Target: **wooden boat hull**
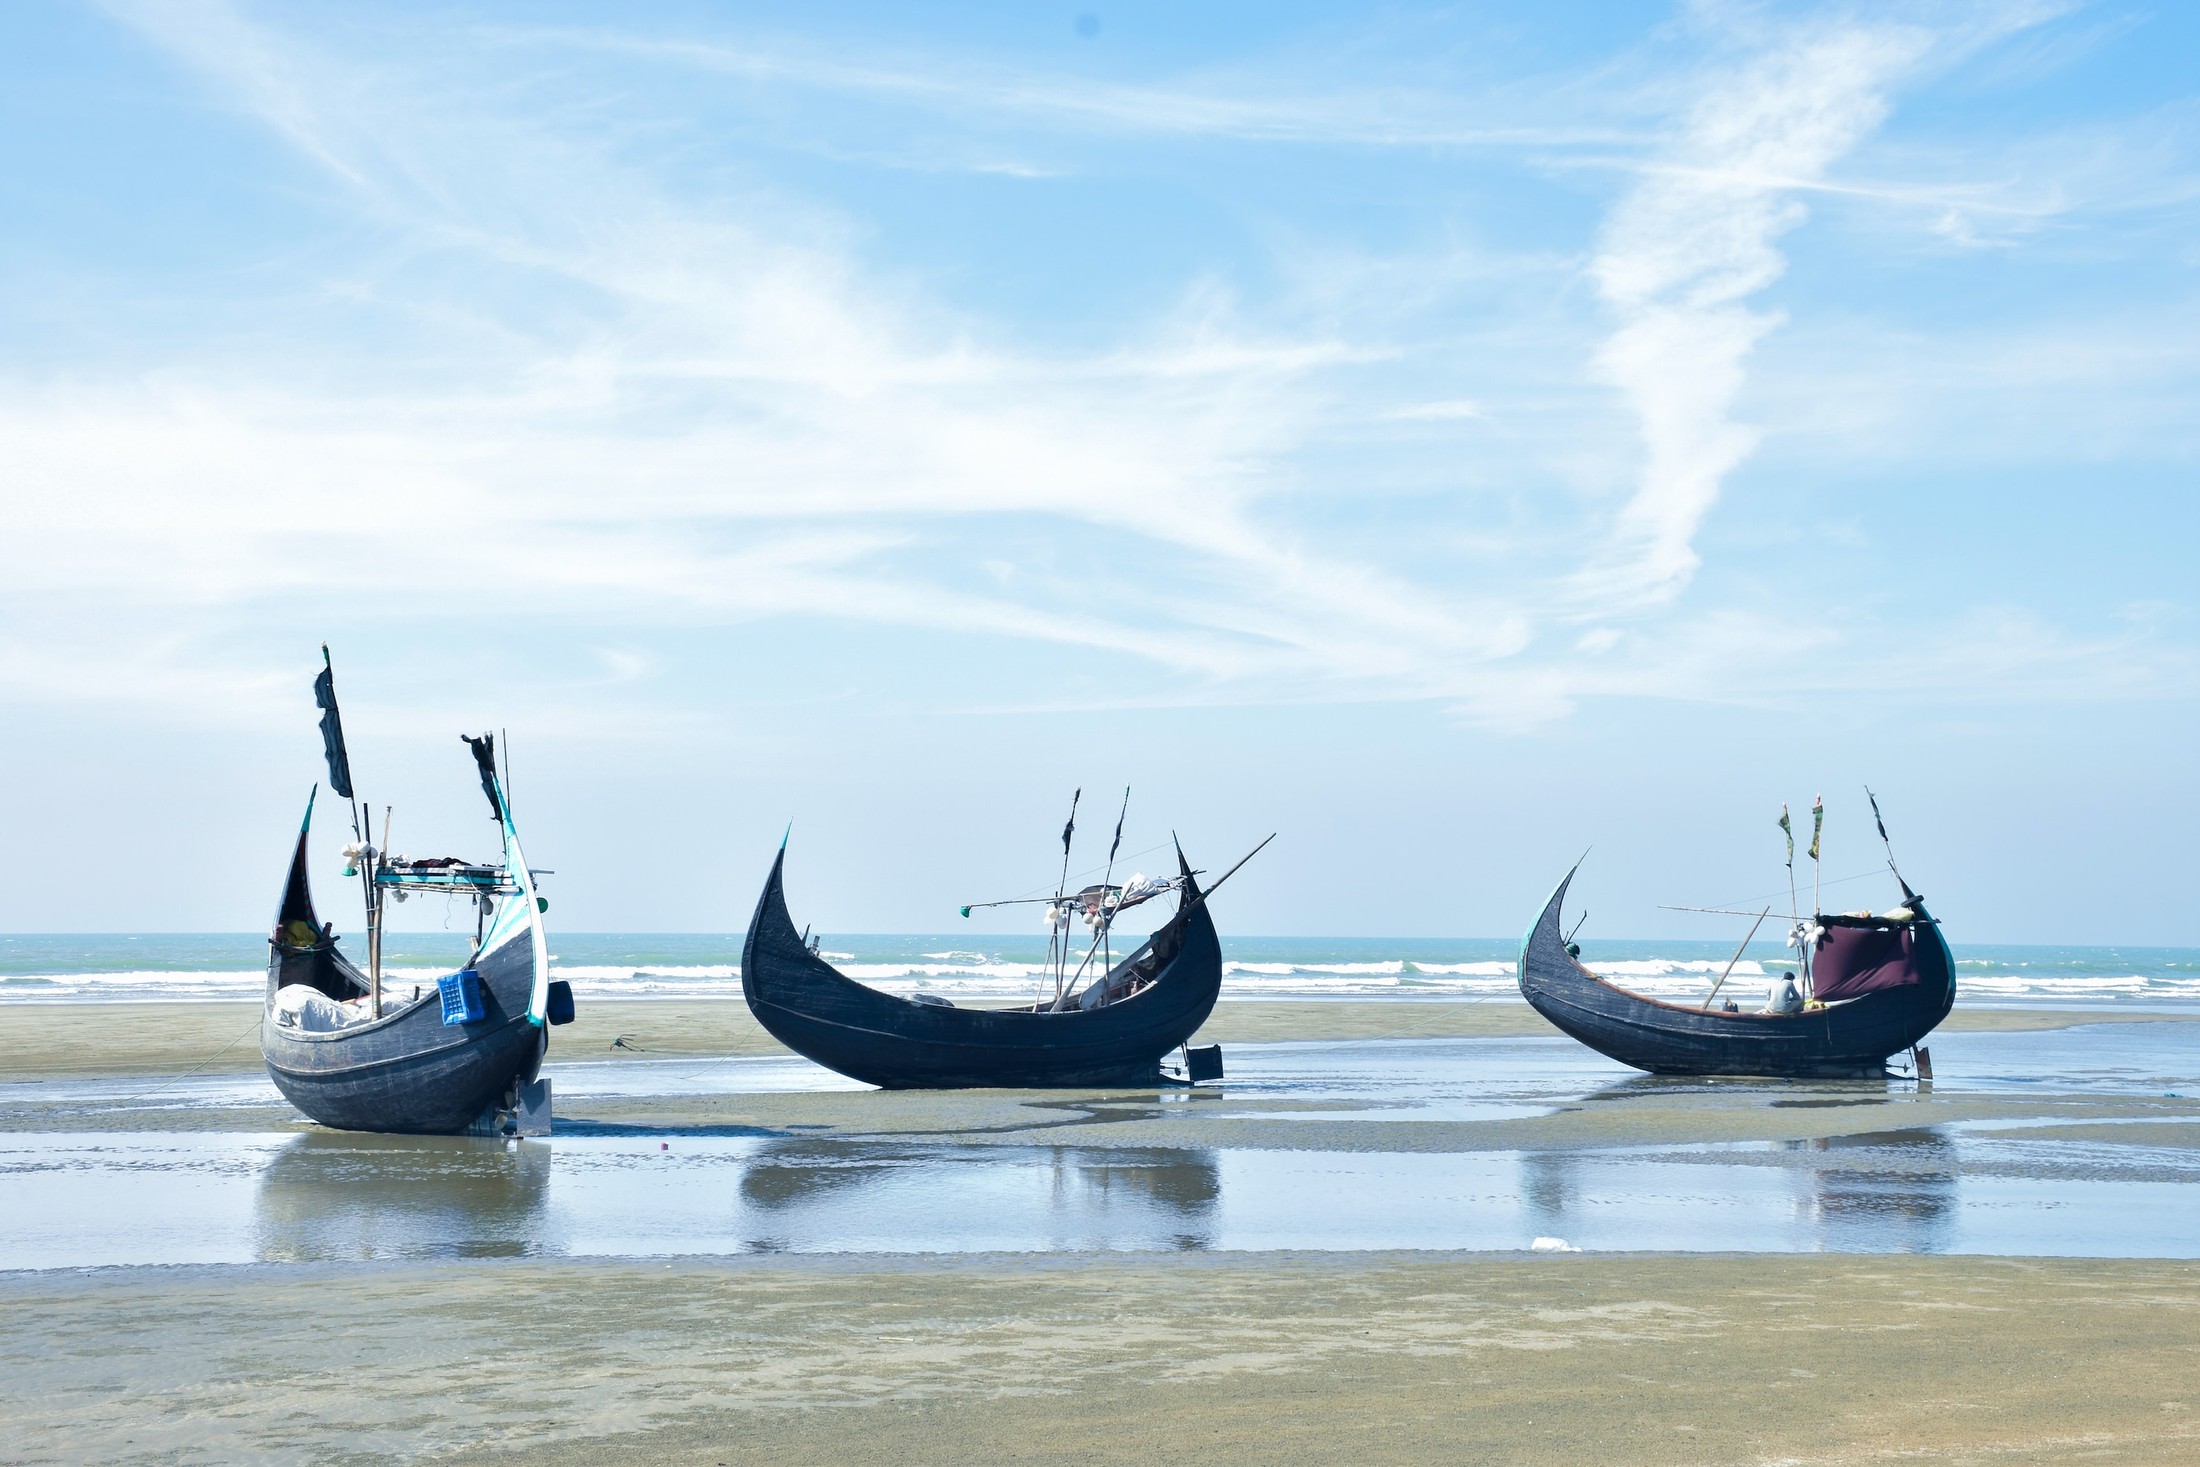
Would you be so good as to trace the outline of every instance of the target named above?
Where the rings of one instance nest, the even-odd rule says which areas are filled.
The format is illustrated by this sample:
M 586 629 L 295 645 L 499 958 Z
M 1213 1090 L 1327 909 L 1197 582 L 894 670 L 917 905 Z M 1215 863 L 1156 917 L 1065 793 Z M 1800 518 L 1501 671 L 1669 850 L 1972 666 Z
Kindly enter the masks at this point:
M 307 1032 L 277 1022 L 274 1001 L 279 988 L 302 981 L 341 1001 L 366 994 L 368 980 L 329 940 L 301 950 L 273 940 L 261 1033 L 262 1056 L 271 1080 L 295 1107 L 320 1124 L 342 1130 L 447 1135 L 465 1130 L 488 1110 L 534 1079 L 547 1046 L 547 1031 L 529 1016 L 536 979 L 535 947 L 524 925 L 469 962 L 480 975 L 484 1016 L 479 1022 L 446 1027 L 437 990 L 430 985 L 419 998 L 386 992 L 384 1018 L 330 1033 Z M 319 931 L 306 874 L 306 832 L 301 832 L 277 925 L 278 933 L 297 920 Z
M 743 993 L 762 1026 L 792 1050 L 843 1075 L 887 1089 L 996 1087 L 1041 1088 L 1161 1084 L 1161 1060 L 1193 1035 L 1210 1015 L 1219 992 L 1222 968 L 1219 940 L 1205 903 L 1188 883 L 1183 909 L 1153 940 L 1154 981 L 1138 993 L 1090 1011 L 985 1010 L 917 1004 L 852 981 L 807 949 L 783 899 L 784 849 L 775 860 L 743 946 Z
M 1620 1063 L 1655 1074 L 1802 1077 L 1876 1077 L 1885 1075 L 1887 1058 L 1919 1042 L 1947 1016 L 1955 999 L 1955 965 L 1937 924 L 1923 919 L 1915 924 L 1915 947 L 1922 981 L 1797 1014 L 1727 1013 L 1668 1003 L 1622 990 L 1589 973 L 1567 951 L 1559 913 L 1573 875 L 1568 873 L 1525 938 L 1519 964 L 1519 985 L 1526 1000 L 1557 1028 Z

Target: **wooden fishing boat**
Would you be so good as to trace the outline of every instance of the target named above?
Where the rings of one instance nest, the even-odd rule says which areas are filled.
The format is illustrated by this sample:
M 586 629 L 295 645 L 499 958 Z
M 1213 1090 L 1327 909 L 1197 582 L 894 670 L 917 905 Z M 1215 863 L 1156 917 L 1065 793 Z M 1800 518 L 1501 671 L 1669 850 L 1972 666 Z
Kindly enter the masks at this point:
M 1575 873 L 1569 871 L 1524 939 L 1518 970 L 1521 993 L 1536 1010 L 1564 1032 L 1619 1062 L 1656 1074 L 1804 1077 L 1884 1076 L 1888 1057 L 1914 1046 L 1946 1017 L 1955 999 L 1955 964 L 1937 923 L 1904 882 L 1904 904 L 1881 916 L 1822 914 L 1803 926 L 1811 947 L 1812 999 L 1798 1012 L 1744 1012 L 1677 1004 L 1628 991 L 1584 968 L 1561 925 L 1561 908 Z
M 539 898 L 496 773 L 493 740 L 467 738 L 502 837 L 502 861 L 479 865 L 446 858 L 405 862 L 356 839 L 344 852 L 363 883 L 368 927 L 366 969 L 353 962 L 315 907 L 308 871 L 313 798 L 299 831 L 272 935 L 261 1032 L 262 1055 L 272 1081 L 297 1108 L 323 1125 L 346 1130 L 404 1133 L 455 1133 L 471 1129 L 545 1132 L 549 1121 L 548 1082 L 536 1079 L 547 1045 L 547 1026 L 572 1018 L 571 989 L 551 980 Z M 458 973 L 403 994 L 385 991 L 380 960 L 386 902 L 420 892 L 460 893 L 473 899 L 477 914 L 475 947 Z M 350 796 L 349 768 L 335 714 L 332 675 L 325 670 L 320 685 L 333 784 L 340 795 Z
M 743 993 L 762 1026 L 792 1050 L 839 1073 L 882 1088 L 1073 1087 L 1164 1083 L 1163 1058 L 1187 1042 L 1212 1012 L 1223 974 L 1219 939 L 1194 872 L 1179 852 L 1178 911 L 1136 950 L 1083 988 L 1012 1009 L 961 1009 L 938 999 L 915 1001 L 884 993 L 848 978 L 822 959 L 791 920 L 783 892 L 785 844 L 781 844 L 745 939 L 742 963 Z M 1186 1078 L 1220 1078 L 1219 1054 L 1208 1071 L 1188 1059 Z

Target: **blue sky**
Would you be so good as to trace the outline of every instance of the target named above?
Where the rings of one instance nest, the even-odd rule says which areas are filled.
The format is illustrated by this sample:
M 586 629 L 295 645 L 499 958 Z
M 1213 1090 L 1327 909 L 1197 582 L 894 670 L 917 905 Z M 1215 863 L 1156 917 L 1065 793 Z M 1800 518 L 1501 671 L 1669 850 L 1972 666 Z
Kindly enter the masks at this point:
M 1130 784 L 1134 849 L 1179 833 L 1208 865 L 1280 830 L 1221 916 L 1239 931 L 1494 935 L 1522 927 L 1567 862 L 1596 847 L 1582 890 L 1607 935 L 1706 934 L 1654 903 L 1730 900 L 1781 886 L 1775 813 L 1828 793 L 1831 877 L 1874 868 L 1860 786 L 1882 792 L 1909 875 L 1963 932 L 1988 940 L 2195 942 L 2196 449 L 2200 449 L 2200 11 L 2110 4 L 1355 6 L 25 4 L 0 17 L 0 928 L 255 928 L 266 918 L 286 830 L 319 770 L 308 687 L 322 639 L 334 644 L 361 782 L 412 854 L 485 844 L 458 729 L 510 728 L 521 823 L 570 929 L 738 928 L 786 820 L 796 907 L 829 930 L 943 930 L 957 902 L 1039 885 L 1072 786 L 1106 807 Z

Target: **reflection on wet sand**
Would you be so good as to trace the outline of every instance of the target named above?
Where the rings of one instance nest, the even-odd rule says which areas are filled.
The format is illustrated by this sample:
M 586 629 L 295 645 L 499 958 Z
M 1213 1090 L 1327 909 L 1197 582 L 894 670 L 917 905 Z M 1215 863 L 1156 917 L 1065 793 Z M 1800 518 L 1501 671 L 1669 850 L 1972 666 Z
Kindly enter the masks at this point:
M 1958 1155 L 1955 1141 L 1933 1129 L 1920 1128 L 1845 1135 L 1784 1143 L 1808 1184 L 1799 1200 L 1822 1251 L 1944 1252 L 1957 1210 Z
M 673 1066 L 608 1066 L 560 1118 L 554 1139 L 521 1143 L 254 1130 L 257 1112 L 194 1092 L 165 1112 L 104 1110 L 129 1127 L 60 1126 L 97 1097 L 37 1095 L 0 1109 L 0 1267 L 498 1256 L 656 1256 L 774 1250 L 839 1253 L 1321 1248 L 1520 1248 L 1541 1234 L 1587 1249 L 2068 1253 L 2191 1257 L 2190 1197 L 2200 1146 L 2189 1081 L 2086 1091 L 1963 1089 L 1963 1075 L 2013 1070 L 1998 1051 L 2028 1036 L 1951 1036 L 1936 1094 L 1905 1083 L 1663 1080 L 1619 1075 L 1532 1040 L 1250 1046 L 1220 1093 L 827 1092 L 799 1083 L 700 1097 Z M 2093 1071 L 2160 1072 L 2166 1059 L 2116 1048 L 2153 1025 L 2119 1025 L 2116 1033 L 2061 1035 Z
M 1959 1162 L 1956 1141 L 1929 1127 L 1757 1144 L 1716 1154 L 1738 1184 L 1769 1160 L 1785 1176 L 1790 1190 L 1791 1246 L 1816 1251 L 1937 1253 L 1946 1249 L 1959 1208 Z M 1517 1184 L 1523 1206 L 1540 1233 L 1567 1238 L 1595 1230 L 1600 1210 L 1648 1185 L 1670 1185 L 1670 1167 L 1703 1162 L 1666 1153 L 1572 1149 L 1519 1153 Z M 1703 1235 L 1691 1241 L 1694 1247 L 1739 1246 L 1718 1236 L 1716 1215 L 1706 1212 Z
M 257 1257 L 268 1262 L 330 1261 L 419 1256 L 516 1257 L 540 1250 L 553 1161 L 549 1147 L 490 1139 L 314 1132 L 297 1136 L 278 1149 L 258 1178 L 254 1220 Z
M 767 1252 L 798 1245 L 800 1239 L 860 1229 L 880 1216 L 904 1215 L 916 1222 L 942 1207 L 968 1206 L 973 1194 L 993 1194 L 1009 1212 L 1038 1212 L 1033 1221 L 1054 1236 L 1079 1239 L 1082 1247 L 1196 1249 L 1212 1246 L 1215 1218 L 1221 1197 L 1221 1169 L 1214 1155 L 1206 1150 L 1161 1148 L 949 1148 L 915 1143 L 787 1138 L 760 1144 L 743 1166 L 738 1192 L 756 1233 L 750 1246 Z

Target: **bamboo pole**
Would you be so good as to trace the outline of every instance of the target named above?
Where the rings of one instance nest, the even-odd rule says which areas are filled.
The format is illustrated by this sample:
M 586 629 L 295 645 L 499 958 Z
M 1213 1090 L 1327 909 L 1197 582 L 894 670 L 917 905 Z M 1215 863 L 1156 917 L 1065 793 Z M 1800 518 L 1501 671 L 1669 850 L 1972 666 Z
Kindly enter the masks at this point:
M 1756 915 L 1756 920 L 1718 979 L 1714 984 L 1703 1005 L 1703 1009 L 1708 1011 L 1711 1003 L 1738 962 L 1770 909 L 1769 905 Z

